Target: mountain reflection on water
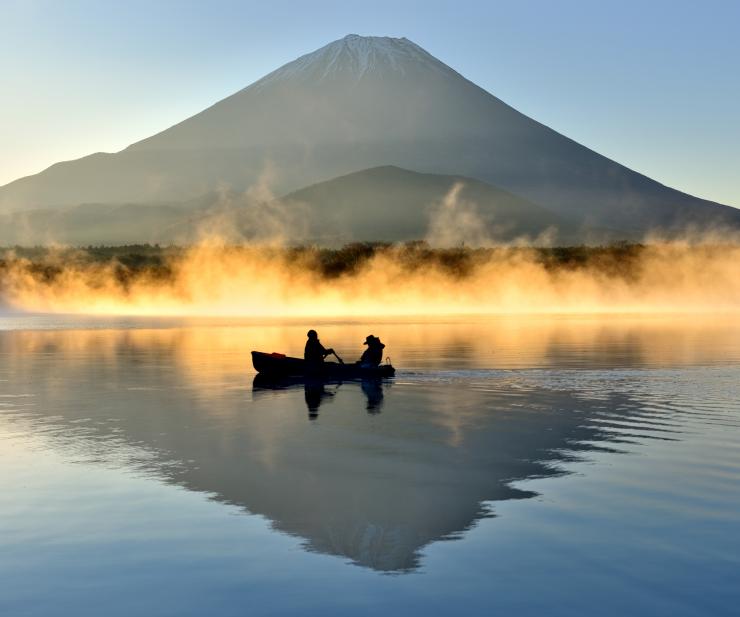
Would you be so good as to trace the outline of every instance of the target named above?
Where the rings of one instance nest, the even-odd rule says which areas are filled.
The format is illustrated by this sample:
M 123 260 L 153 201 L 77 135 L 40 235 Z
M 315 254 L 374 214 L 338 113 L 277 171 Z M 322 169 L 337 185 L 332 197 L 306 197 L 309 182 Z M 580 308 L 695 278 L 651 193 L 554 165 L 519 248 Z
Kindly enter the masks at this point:
M 617 450 L 624 441 L 681 438 L 666 409 L 678 403 L 674 389 L 646 391 L 632 383 L 630 369 L 648 364 L 657 353 L 663 364 L 719 360 L 717 340 L 729 341 L 726 353 L 737 353 L 737 331 L 717 327 L 712 338 L 713 356 L 702 357 L 702 345 L 689 345 L 691 328 L 640 324 L 632 330 L 597 324 L 576 330 L 564 323 L 546 327 L 535 321 L 516 335 L 499 324 L 465 324 L 387 325 L 383 331 L 400 370 L 394 381 L 333 384 L 284 384 L 269 388 L 254 383 L 248 355 L 251 348 L 293 351 L 302 341 L 303 326 L 245 327 L 186 327 L 150 330 L 0 331 L 3 378 L 12 394 L 29 396 L 16 419 L 73 459 L 89 463 L 124 466 L 266 517 L 276 530 L 302 538 L 307 550 L 339 556 L 359 565 L 390 573 L 411 572 L 420 566 L 422 548 L 433 542 L 459 538 L 482 518 L 494 516 L 497 501 L 534 497 L 521 481 L 564 474 L 562 464 L 595 450 Z M 339 349 L 359 349 L 366 325 L 326 325 L 321 337 Z M 520 354 L 506 354 L 530 335 L 526 367 Z

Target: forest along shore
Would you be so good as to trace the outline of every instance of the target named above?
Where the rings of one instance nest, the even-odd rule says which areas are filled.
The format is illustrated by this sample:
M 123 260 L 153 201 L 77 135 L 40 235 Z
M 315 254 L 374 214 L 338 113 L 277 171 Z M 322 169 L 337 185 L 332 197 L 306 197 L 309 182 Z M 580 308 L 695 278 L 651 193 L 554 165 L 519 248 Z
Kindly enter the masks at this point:
M 304 247 L 270 248 L 247 246 L 229 246 L 197 249 L 216 255 L 223 254 L 265 258 L 290 264 L 300 263 L 304 268 L 326 279 L 355 274 L 374 257 L 386 255 L 410 271 L 423 267 L 434 266 L 453 275 L 464 277 L 481 264 L 499 258 L 531 260 L 549 270 L 595 270 L 609 276 L 630 278 L 634 276 L 648 245 L 623 243 L 606 246 L 577 246 L 546 248 L 515 247 L 473 248 L 463 247 L 443 249 L 430 247 L 426 242 L 411 242 L 399 244 L 379 243 L 352 243 L 339 248 Z M 123 286 L 137 278 L 156 279 L 164 282 L 173 277 L 179 264 L 191 254 L 192 247 L 137 244 L 136 245 L 51 248 L 41 247 L 0 247 L 0 277 L 6 276 L 11 269 L 20 267 L 26 275 L 41 282 L 51 283 L 69 269 L 87 269 L 112 268 L 117 283 Z M 726 250 L 721 246 L 699 248 L 703 254 Z
M 0 249 L 0 302 L 22 310 L 141 314 L 338 315 L 564 312 L 715 311 L 740 310 L 740 245 L 669 243 L 555 247 L 434 248 L 422 241 L 401 244 L 353 243 L 340 248 L 201 245 L 192 247 L 147 245 Z

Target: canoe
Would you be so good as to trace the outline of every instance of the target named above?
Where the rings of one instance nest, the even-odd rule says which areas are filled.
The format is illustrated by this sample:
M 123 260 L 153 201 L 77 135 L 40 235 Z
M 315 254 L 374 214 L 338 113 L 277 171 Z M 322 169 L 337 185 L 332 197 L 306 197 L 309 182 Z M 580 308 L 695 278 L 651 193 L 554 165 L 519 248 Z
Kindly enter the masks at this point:
M 358 364 L 341 364 L 333 362 L 325 362 L 318 366 L 308 366 L 304 359 L 290 357 L 277 353 L 268 353 L 256 351 L 251 351 L 254 369 L 261 375 L 277 377 L 305 377 L 339 379 L 355 379 L 392 377 L 395 373 L 395 368 L 389 364 L 380 365 L 372 368 L 362 367 Z

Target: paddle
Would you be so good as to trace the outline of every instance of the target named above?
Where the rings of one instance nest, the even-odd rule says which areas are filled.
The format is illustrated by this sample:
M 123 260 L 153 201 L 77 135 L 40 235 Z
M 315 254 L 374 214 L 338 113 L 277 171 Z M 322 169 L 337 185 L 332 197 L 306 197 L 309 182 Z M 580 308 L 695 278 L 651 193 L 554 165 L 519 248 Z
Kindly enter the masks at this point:
M 344 364 L 344 361 L 338 356 L 334 350 L 332 350 L 332 353 L 336 358 L 340 364 Z

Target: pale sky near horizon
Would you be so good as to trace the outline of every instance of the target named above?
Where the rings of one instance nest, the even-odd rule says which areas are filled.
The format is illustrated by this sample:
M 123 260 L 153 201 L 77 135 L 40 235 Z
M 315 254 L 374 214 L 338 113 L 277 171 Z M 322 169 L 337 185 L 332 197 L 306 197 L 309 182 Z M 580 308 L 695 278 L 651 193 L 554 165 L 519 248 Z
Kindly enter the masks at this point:
M 520 111 L 608 157 L 668 185 L 697 196 L 740 207 L 740 1 L 582 0 L 500 2 L 490 1 L 286 1 L 263 2 L 155 0 L 0 0 L 0 69 L 3 81 L 0 102 L 0 185 L 42 170 L 57 161 L 77 158 L 98 151 L 113 152 L 176 123 L 240 89 L 279 66 L 347 34 L 406 36 L 471 80 Z

